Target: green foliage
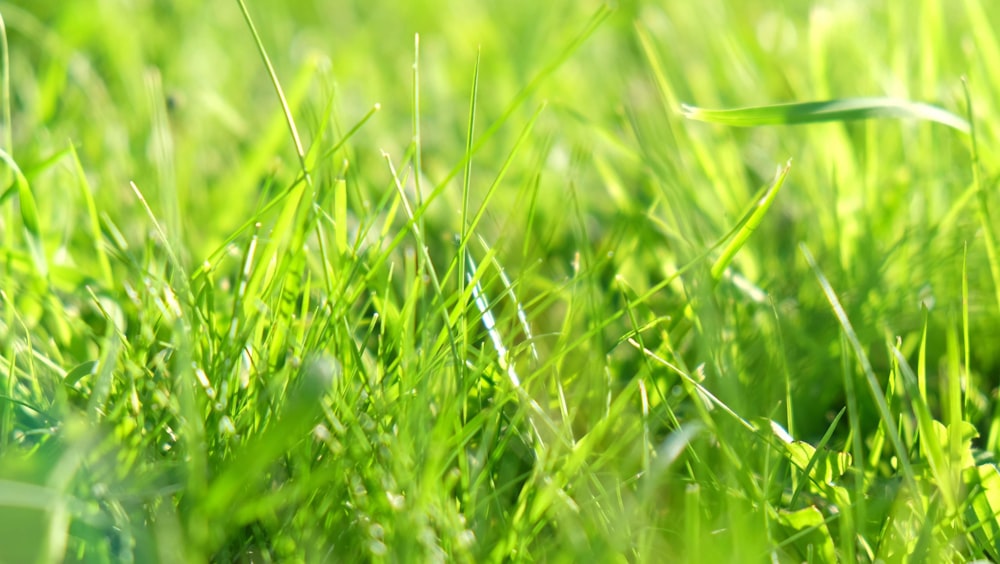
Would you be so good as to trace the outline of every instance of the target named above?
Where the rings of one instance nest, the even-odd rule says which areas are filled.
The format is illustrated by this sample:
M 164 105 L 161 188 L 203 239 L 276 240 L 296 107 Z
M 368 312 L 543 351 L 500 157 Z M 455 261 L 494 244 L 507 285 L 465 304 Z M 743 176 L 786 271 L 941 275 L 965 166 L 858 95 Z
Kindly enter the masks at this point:
M 952 113 L 931 105 L 887 98 L 847 98 L 820 102 L 806 102 L 724 110 L 710 110 L 682 104 L 682 111 L 687 118 L 734 126 L 791 125 L 828 122 L 840 122 L 880 118 L 897 118 L 923 120 L 940 123 L 969 134 L 970 126 L 968 122 Z
M 409 2 L 0 0 L 3 73 L 0 103 L 0 562 L 407 561 L 1000 561 L 1000 405 L 998 401 L 1000 277 L 996 226 L 1000 68 L 999 8 L 982 1 L 766 2 Z

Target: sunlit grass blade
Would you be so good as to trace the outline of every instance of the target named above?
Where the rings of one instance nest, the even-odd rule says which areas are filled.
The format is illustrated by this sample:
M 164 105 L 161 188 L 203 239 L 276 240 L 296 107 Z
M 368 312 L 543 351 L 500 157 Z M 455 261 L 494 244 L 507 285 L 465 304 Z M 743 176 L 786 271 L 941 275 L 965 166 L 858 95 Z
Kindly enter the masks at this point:
M 467 125 L 464 162 L 465 166 L 462 181 L 460 221 L 460 230 L 457 253 L 454 259 L 458 270 L 458 295 L 463 297 L 463 301 L 458 304 L 459 310 L 465 310 L 465 303 L 466 265 L 473 266 L 471 256 L 466 251 L 469 235 L 474 228 L 469 222 L 469 204 L 472 187 L 472 168 L 473 162 L 472 151 L 474 145 L 480 69 L 480 54 L 477 55 L 472 82 Z M 463 315 L 460 319 L 462 339 L 467 338 L 466 316 Z M 461 260 L 463 254 L 467 255 L 468 261 Z
M 11 116 L 10 83 L 10 61 L 8 47 L 6 24 L 1 14 L 0 17 L 0 49 L 2 49 L 2 53 L 0 53 L 0 62 L 2 62 L 2 75 L 0 75 L 0 109 L 0 117 L 2 117 L 2 126 L 3 132 L 2 137 L 3 145 L 3 149 L 13 154 L 13 132 Z
M 309 179 L 309 173 L 306 161 L 306 154 L 296 126 L 292 111 L 273 66 L 247 7 L 243 0 L 237 0 L 240 9 L 267 71 L 278 98 L 288 126 L 290 135 L 293 141 L 302 171 L 306 176 L 307 182 L 312 183 Z
M 773 203 L 782 186 L 791 166 L 790 160 L 785 166 L 779 169 L 774 181 L 765 195 L 761 198 L 748 219 L 736 233 L 724 249 L 720 257 L 716 260 L 711 269 L 711 275 L 714 280 L 718 281 L 739 250 L 743 247 L 752 234 L 760 224 Z
M 970 134 L 971 142 L 971 161 L 973 184 L 976 188 L 978 205 L 977 214 L 982 226 L 982 234 L 987 256 L 987 260 L 992 278 L 994 292 L 998 308 L 1000 308 L 1000 252 L 994 230 L 994 226 L 989 209 L 987 191 L 983 181 L 978 146 L 977 131 L 975 125 L 971 94 L 967 83 L 963 81 L 967 112 L 971 126 Z
M 6 150 L 0 149 L 0 158 L 12 173 L 14 180 L 14 188 L 18 196 L 22 222 L 24 229 L 24 233 L 36 273 L 44 280 L 48 280 L 48 258 L 44 247 L 40 221 L 36 203 L 30 186 L 19 166 Z
M 504 269 L 495 256 L 492 259 L 493 266 L 496 268 L 499 279 L 506 291 L 507 296 L 514 305 L 516 309 L 516 314 L 521 327 L 533 360 L 537 363 L 539 360 L 539 356 L 530 324 L 522 302 L 518 298 L 514 290 L 514 285 Z M 488 253 L 490 249 L 485 240 L 480 237 L 480 243 Z
M 548 438 L 558 427 L 546 413 L 544 409 L 528 393 L 524 388 L 515 366 L 497 326 L 492 304 L 482 288 L 480 281 L 481 274 L 475 261 L 468 249 L 463 249 L 466 265 L 465 274 L 466 278 L 465 282 L 471 291 L 471 298 L 481 316 L 481 322 L 489 337 L 497 354 L 497 362 L 501 369 L 506 372 L 512 388 L 516 393 L 519 399 L 530 411 L 529 421 L 540 446 L 547 444 Z M 538 421 L 544 423 L 548 432 L 544 434 L 537 424 Z
M 925 103 L 879 97 L 860 97 L 824 101 L 793 103 L 728 109 L 707 109 L 685 104 L 680 105 L 682 114 L 689 119 L 740 127 L 750 127 L 772 125 L 792 125 L 827 122 L 893 118 L 898 119 L 914 119 L 939 123 L 964 133 L 970 133 L 970 126 L 968 121 L 942 108 Z
M 130 186 L 137 199 L 142 206 L 152 224 L 155 231 L 161 242 L 171 264 L 179 275 L 178 280 L 181 286 L 184 294 L 184 298 L 190 303 L 192 302 L 191 298 L 189 280 L 185 273 L 186 269 L 177 248 L 172 244 L 174 239 L 171 239 L 149 204 L 147 199 L 135 182 L 130 182 Z
M 113 282 L 113 277 L 109 259 L 105 250 L 98 212 L 93 196 L 91 187 L 79 158 L 75 147 L 70 144 L 70 152 L 72 156 L 75 173 L 79 182 L 78 185 L 81 197 L 84 202 L 90 226 L 90 232 L 99 269 L 99 280 L 110 288 Z

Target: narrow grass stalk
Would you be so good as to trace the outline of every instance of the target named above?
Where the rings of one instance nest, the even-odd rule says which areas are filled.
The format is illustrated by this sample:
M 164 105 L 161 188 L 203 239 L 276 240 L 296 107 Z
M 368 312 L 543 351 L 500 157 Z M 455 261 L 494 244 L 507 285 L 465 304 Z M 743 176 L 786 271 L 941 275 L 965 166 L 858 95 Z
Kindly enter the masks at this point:
M 0 17 L 0 62 L 2 69 L 0 79 L 0 115 L 3 121 L 3 149 L 13 156 L 14 152 L 13 143 L 13 131 L 10 96 L 11 92 L 10 85 L 10 62 L 6 23 L 1 14 Z
M 302 171 L 305 176 L 307 183 L 311 183 L 305 159 L 306 154 L 298 132 L 292 112 L 273 66 L 265 48 L 244 0 L 236 0 L 266 69 L 284 114 L 291 138 L 292 138 Z
M 99 280 L 109 289 L 113 283 L 113 275 L 110 262 L 105 247 L 97 207 L 94 200 L 91 187 L 87 179 L 75 147 L 71 145 L 70 150 L 77 179 L 81 198 L 84 202 L 90 224 L 90 233 L 94 247 L 94 252 L 98 262 L 99 272 Z
M 12 188 L 18 196 L 22 223 L 25 237 L 36 274 L 47 283 L 49 274 L 49 261 L 44 247 L 41 223 L 36 202 L 28 181 L 18 164 L 6 150 L 0 149 L 0 161 L 7 165 L 14 178 L 14 184 Z
M 1000 310 L 1000 255 L 987 199 L 987 193 L 981 175 L 978 145 L 971 95 L 967 83 L 963 80 L 963 86 L 966 99 L 967 109 L 970 126 L 971 154 L 971 163 L 973 179 L 973 183 L 976 187 L 978 206 L 978 217 L 981 224 L 983 237 L 987 254 L 987 258 L 993 282 L 995 296 L 998 308 Z
M 903 477 L 915 496 L 919 493 L 915 473 L 909 459 L 909 455 L 895 426 L 894 419 L 890 411 L 884 394 L 879 384 L 864 348 L 861 344 L 854 329 L 835 292 L 816 262 L 806 245 L 801 243 L 800 248 L 809 265 L 812 269 L 840 324 L 844 335 L 853 350 L 868 384 L 869 389 L 883 423 L 887 430 L 891 442 L 894 448 L 903 472 Z

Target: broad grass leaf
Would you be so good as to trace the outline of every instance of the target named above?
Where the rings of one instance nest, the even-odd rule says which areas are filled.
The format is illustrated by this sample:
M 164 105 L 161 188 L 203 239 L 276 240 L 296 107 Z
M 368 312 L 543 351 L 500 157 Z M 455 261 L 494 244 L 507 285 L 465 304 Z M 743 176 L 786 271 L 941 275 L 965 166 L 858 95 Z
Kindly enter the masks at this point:
M 795 538 L 792 544 L 803 558 L 811 552 L 818 557 L 815 561 L 828 562 L 833 562 L 837 561 L 834 543 L 823 515 L 814 505 L 795 511 L 778 511 L 778 520 L 783 527 L 790 530 L 790 538 L 793 534 Z

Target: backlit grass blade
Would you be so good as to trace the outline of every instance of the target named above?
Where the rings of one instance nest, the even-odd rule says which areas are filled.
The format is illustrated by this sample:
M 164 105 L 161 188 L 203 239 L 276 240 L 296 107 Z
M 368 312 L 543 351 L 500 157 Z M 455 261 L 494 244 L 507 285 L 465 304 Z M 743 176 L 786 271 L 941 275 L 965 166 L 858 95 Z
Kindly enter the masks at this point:
M 970 130 L 971 148 L 971 164 L 973 184 L 976 188 L 977 196 L 977 215 L 982 227 L 982 235 L 987 257 L 987 261 L 993 282 L 993 287 L 998 307 L 1000 305 L 1000 252 L 998 252 L 998 243 L 993 230 L 993 220 L 991 216 L 987 194 L 987 189 L 982 179 L 982 174 L 976 129 L 974 125 L 972 99 L 967 83 L 963 81 L 963 85 L 966 101 L 967 114 L 972 125 Z
M 967 120 L 942 108 L 924 103 L 884 97 L 859 97 L 832 100 L 725 109 L 707 109 L 685 104 L 681 104 L 681 113 L 689 119 L 740 127 L 748 127 L 772 125 L 793 125 L 825 122 L 876 119 L 914 119 L 939 123 L 966 134 L 970 133 L 970 126 Z
M 44 280 L 48 280 L 48 262 L 42 239 L 40 223 L 36 203 L 27 179 L 13 158 L 6 150 L 0 149 L 0 162 L 4 163 L 13 175 L 13 186 L 18 196 L 18 201 L 24 228 L 25 239 L 36 273 Z
M 745 244 L 755 229 L 759 226 L 783 184 L 791 165 L 790 160 L 784 167 L 779 168 L 772 186 L 760 200 L 747 221 L 739 230 L 713 265 L 711 269 L 712 278 L 716 281 L 720 280 L 725 270 L 738 252 Z
M 886 398 L 867 354 L 834 290 L 806 245 L 800 242 L 800 249 L 814 273 L 842 329 L 844 338 L 850 343 L 867 382 L 873 400 L 895 450 L 902 472 L 903 477 L 914 493 L 919 491 L 915 474 L 909 458 L 909 454 L 903 443 L 901 438 L 894 425 L 894 417 L 890 410 Z
M 84 203 L 90 230 L 91 239 L 94 246 L 94 253 L 98 263 L 101 283 L 110 288 L 113 284 L 113 275 L 109 259 L 104 247 L 99 216 L 92 189 L 74 146 L 70 144 L 69 149 L 73 162 L 74 172 L 78 181 L 80 196 Z
M 10 95 L 10 78 L 9 55 L 7 38 L 6 25 L 1 15 L 0 18 L 0 50 L 0 60 L 2 60 L 2 71 L 0 71 L 0 95 L 2 95 L 2 99 L 0 99 L 0 110 L 2 117 L 2 125 L 3 131 L 2 138 L 4 150 L 13 153 L 13 136 L 12 119 Z
M 265 66 L 279 101 L 288 126 L 290 135 L 293 141 L 298 159 L 307 183 L 310 183 L 308 167 L 305 158 L 306 154 L 293 117 L 291 107 L 286 98 L 277 75 L 246 5 L 243 0 L 236 0 L 243 15 L 248 28 L 253 36 L 254 42 Z

